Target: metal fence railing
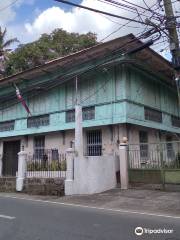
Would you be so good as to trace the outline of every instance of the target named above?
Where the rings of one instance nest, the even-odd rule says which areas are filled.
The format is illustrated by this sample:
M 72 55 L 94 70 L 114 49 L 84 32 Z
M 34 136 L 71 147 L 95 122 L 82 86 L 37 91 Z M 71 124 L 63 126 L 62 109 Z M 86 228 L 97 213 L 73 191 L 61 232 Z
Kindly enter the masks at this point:
M 132 144 L 128 146 L 128 152 L 129 168 L 132 169 L 159 169 L 163 168 L 176 169 L 180 169 L 180 143 L 179 141 L 177 142 L 156 143 L 148 144 L 144 144 L 146 143 L 135 145 L 137 144 Z
M 62 153 L 59 154 L 57 150 L 56 152 L 54 149 L 47 150 L 46 148 L 46 150 L 39 152 L 35 152 L 34 154 L 30 155 L 28 155 L 27 160 L 27 168 L 26 177 L 47 178 L 61 178 L 61 177 L 65 178 L 66 176 L 66 155 Z

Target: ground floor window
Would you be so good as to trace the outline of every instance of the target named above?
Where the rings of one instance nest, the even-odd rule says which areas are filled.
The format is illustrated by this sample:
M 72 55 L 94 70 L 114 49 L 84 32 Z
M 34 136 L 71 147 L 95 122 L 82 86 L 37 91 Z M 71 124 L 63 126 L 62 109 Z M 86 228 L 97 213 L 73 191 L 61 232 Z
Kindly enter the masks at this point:
M 144 131 L 140 131 L 139 134 L 140 150 L 140 157 L 141 161 L 147 160 L 148 156 L 148 132 Z
M 102 131 L 100 130 L 94 130 L 90 131 L 87 131 L 86 135 L 87 137 L 87 155 L 90 156 L 98 156 L 102 155 Z
M 44 154 L 45 150 L 45 136 L 38 136 L 34 138 L 34 157 L 39 159 L 43 159 Z
M 175 154 L 173 148 L 172 137 L 168 136 L 167 138 L 166 136 L 166 144 L 167 154 L 167 158 L 173 159 L 174 157 L 175 159 Z

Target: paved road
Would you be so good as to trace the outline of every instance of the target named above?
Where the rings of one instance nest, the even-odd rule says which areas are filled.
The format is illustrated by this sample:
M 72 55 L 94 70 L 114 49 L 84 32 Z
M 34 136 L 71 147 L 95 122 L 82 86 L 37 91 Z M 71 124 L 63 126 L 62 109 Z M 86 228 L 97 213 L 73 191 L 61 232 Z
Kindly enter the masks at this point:
M 69 205 L 64 205 L 40 201 L 36 201 L 10 198 L 0 196 L 0 240 L 91 240 L 89 239 L 98 240 L 122 240 L 145 239 L 180 240 L 180 218 L 144 215 L 136 213 L 126 213 L 114 211 L 110 211 L 93 208 Z M 172 229 L 175 231 L 171 234 L 144 234 L 141 236 L 137 236 L 133 233 L 136 226 L 140 226 L 144 228 L 155 229 Z

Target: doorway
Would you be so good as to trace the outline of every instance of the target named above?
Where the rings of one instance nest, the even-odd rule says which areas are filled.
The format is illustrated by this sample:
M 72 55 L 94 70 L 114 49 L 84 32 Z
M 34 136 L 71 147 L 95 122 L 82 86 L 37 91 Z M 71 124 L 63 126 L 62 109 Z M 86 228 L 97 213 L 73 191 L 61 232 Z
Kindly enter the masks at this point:
M 4 142 L 3 145 L 3 167 L 2 172 L 3 176 L 16 176 L 16 173 L 18 169 L 18 152 L 20 152 L 20 140 L 16 141 L 12 141 Z

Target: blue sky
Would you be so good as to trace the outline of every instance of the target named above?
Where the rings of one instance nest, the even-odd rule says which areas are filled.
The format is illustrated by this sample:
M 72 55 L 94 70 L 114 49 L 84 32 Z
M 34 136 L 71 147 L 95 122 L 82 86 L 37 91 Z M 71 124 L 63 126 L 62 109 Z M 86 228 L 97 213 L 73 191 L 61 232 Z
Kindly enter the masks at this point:
M 19 7 L 16 5 L 14 5 L 17 15 L 15 21 L 17 23 L 19 23 L 27 21 L 32 21 L 38 12 L 42 12 L 45 10 L 54 6 L 60 7 L 64 9 L 65 11 L 69 11 L 71 8 L 71 6 L 66 4 L 61 3 L 53 0 L 31 0 L 27 3 L 25 0 Z M 72 2 L 77 3 L 81 3 L 81 0 L 75 0 Z
M 135 23 L 128 24 L 132 26 L 121 28 L 119 27 L 126 22 L 121 19 L 113 18 L 74 7 L 52 0 L 0 0 L 0 26 L 7 27 L 8 33 L 8 37 L 17 37 L 21 43 L 28 43 L 36 40 L 44 33 L 50 33 L 57 28 L 61 28 L 69 32 L 78 32 L 79 34 L 90 32 L 96 33 L 99 41 L 103 40 L 105 38 L 106 41 L 131 33 L 136 34 L 143 31 L 145 26 Z M 72 2 L 85 5 L 89 7 L 95 8 L 131 18 L 134 17 L 132 13 L 104 3 L 97 0 L 71 0 Z M 143 0 L 133 0 L 133 2 L 143 4 Z M 150 3 L 157 0 L 145 0 Z M 158 45 L 159 49 L 165 46 Z M 164 56 L 168 53 L 164 51 L 163 54 Z

